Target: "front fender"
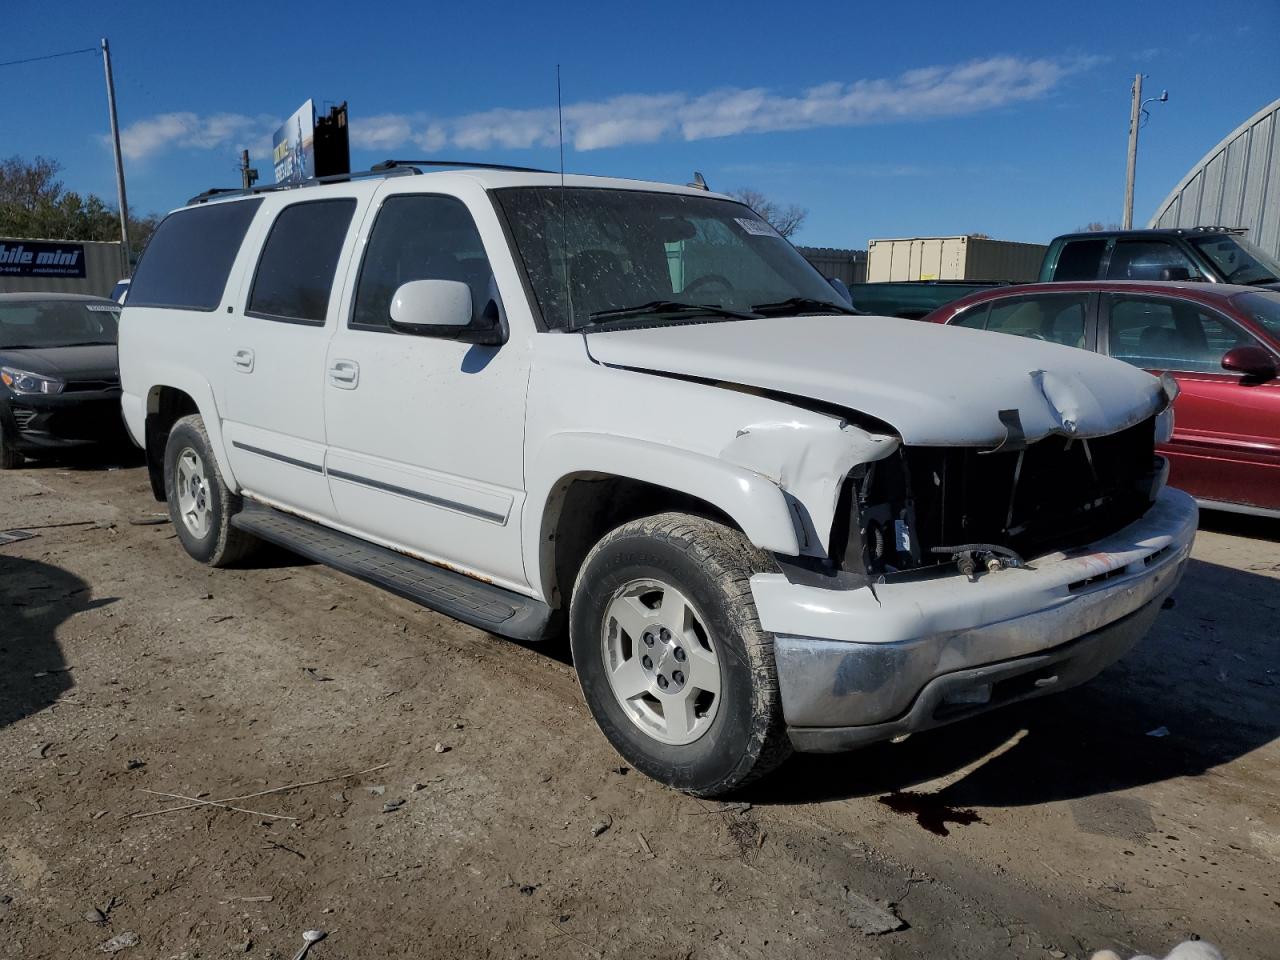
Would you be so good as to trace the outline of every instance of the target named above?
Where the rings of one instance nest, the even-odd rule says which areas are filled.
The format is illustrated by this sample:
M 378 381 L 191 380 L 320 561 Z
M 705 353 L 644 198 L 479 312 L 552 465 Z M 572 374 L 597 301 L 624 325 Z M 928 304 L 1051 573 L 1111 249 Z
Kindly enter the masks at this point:
M 595 474 L 623 477 L 674 490 L 710 503 L 734 520 L 753 544 L 765 550 L 789 556 L 801 553 L 800 534 L 789 498 L 775 482 L 750 469 L 709 456 L 644 440 L 593 432 L 566 432 L 553 435 L 542 443 L 528 473 L 528 499 L 522 517 L 522 542 L 527 576 L 532 584 L 546 581 L 542 574 L 543 521 L 547 506 L 560 486 L 574 477 Z

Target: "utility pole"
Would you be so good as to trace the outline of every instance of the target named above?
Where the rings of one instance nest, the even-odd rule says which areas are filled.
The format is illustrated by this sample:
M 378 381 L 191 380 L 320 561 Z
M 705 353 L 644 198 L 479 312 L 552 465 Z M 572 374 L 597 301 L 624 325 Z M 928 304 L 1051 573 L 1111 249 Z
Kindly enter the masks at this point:
M 1138 137 L 1141 108 L 1143 75 L 1139 73 L 1135 77 L 1132 88 L 1132 98 L 1129 134 L 1125 197 L 1122 221 L 1122 229 L 1129 230 L 1132 226 L 1132 218 Z
M 125 277 L 130 277 L 131 271 L 130 242 L 128 220 L 128 210 L 117 114 L 112 66 L 108 42 L 107 38 L 101 38 L 101 48 L 103 57 L 111 132 L 114 154 L 123 255 L 123 272 Z
M 258 179 L 259 175 L 257 170 L 249 166 L 249 151 L 245 149 L 241 151 L 241 159 L 240 170 L 243 189 L 247 191 L 251 189 L 253 185 Z

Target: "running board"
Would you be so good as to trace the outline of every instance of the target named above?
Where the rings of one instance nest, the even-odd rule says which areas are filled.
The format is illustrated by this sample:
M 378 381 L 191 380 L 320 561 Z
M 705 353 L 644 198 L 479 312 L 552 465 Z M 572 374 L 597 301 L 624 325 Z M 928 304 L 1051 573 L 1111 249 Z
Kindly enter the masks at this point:
M 254 502 L 246 502 L 242 510 L 231 518 L 232 525 L 263 540 L 367 582 L 470 625 L 516 640 L 537 640 L 545 637 L 552 610 L 544 603 L 326 527 L 317 523 Z

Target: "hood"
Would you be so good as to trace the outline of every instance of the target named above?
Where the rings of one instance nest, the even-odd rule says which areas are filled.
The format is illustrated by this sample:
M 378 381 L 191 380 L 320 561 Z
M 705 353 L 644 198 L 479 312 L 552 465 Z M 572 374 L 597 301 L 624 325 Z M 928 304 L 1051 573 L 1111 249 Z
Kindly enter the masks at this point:
M 0 364 L 38 374 L 66 380 L 102 380 L 119 379 L 117 347 L 114 343 L 98 345 L 9 349 L 0 348 Z
M 908 445 L 998 445 L 1008 435 L 999 412 L 1016 409 L 1027 441 L 1055 433 L 1088 437 L 1112 433 L 1141 421 L 1166 406 L 1161 382 L 1130 365 L 1083 350 L 1009 335 L 885 317 L 803 316 L 586 333 L 586 347 L 593 360 L 605 365 L 712 380 L 808 398 L 874 417 L 891 425 Z

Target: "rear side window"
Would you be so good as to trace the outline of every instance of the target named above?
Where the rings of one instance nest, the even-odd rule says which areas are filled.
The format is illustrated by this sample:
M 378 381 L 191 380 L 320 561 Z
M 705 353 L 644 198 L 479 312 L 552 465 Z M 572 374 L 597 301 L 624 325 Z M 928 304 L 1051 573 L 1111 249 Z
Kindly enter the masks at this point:
M 136 270 L 129 291 L 129 306 L 164 307 L 209 311 L 218 308 L 231 268 L 250 223 L 262 201 L 257 199 L 213 204 L 176 211 L 164 219 L 149 242 Z
M 1107 279 L 1120 280 L 1161 280 L 1163 270 L 1167 268 L 1183 268 L 1190 278 L 1199 274 L 1187 256 L 1171 244 L 1163 241 L 1137 240 L 1119 240 L 1113 250 L 1108 269 Z
M 969 308 L 961 312 L 950 321 L 950 325 L 976 329 L 984 329 L 991 307 L 990 303 L 983 303 L 973 307 Z
M 1101 238 L 1067 241 L 1061 250 L 1052 277 L 1046 278 L 1058 281 L 1093 280 L 1098 278 L 1102 258 L 1106 248 L 1107 240 Z
M 339 257 L 356 205 L 352 197 L 296 203 L 283 209 L 273 224 L 260 257 L 246 313 L 253 316 L 290 322 L 320 324 L 324 322 Z
M 1088 294 L 1058 294 L 1050 296 L 1034 297 L 994 304 L 986 325 L 986 329 L 1075 347 L 1083 347 L 1085 343 L 1085 326 Z

